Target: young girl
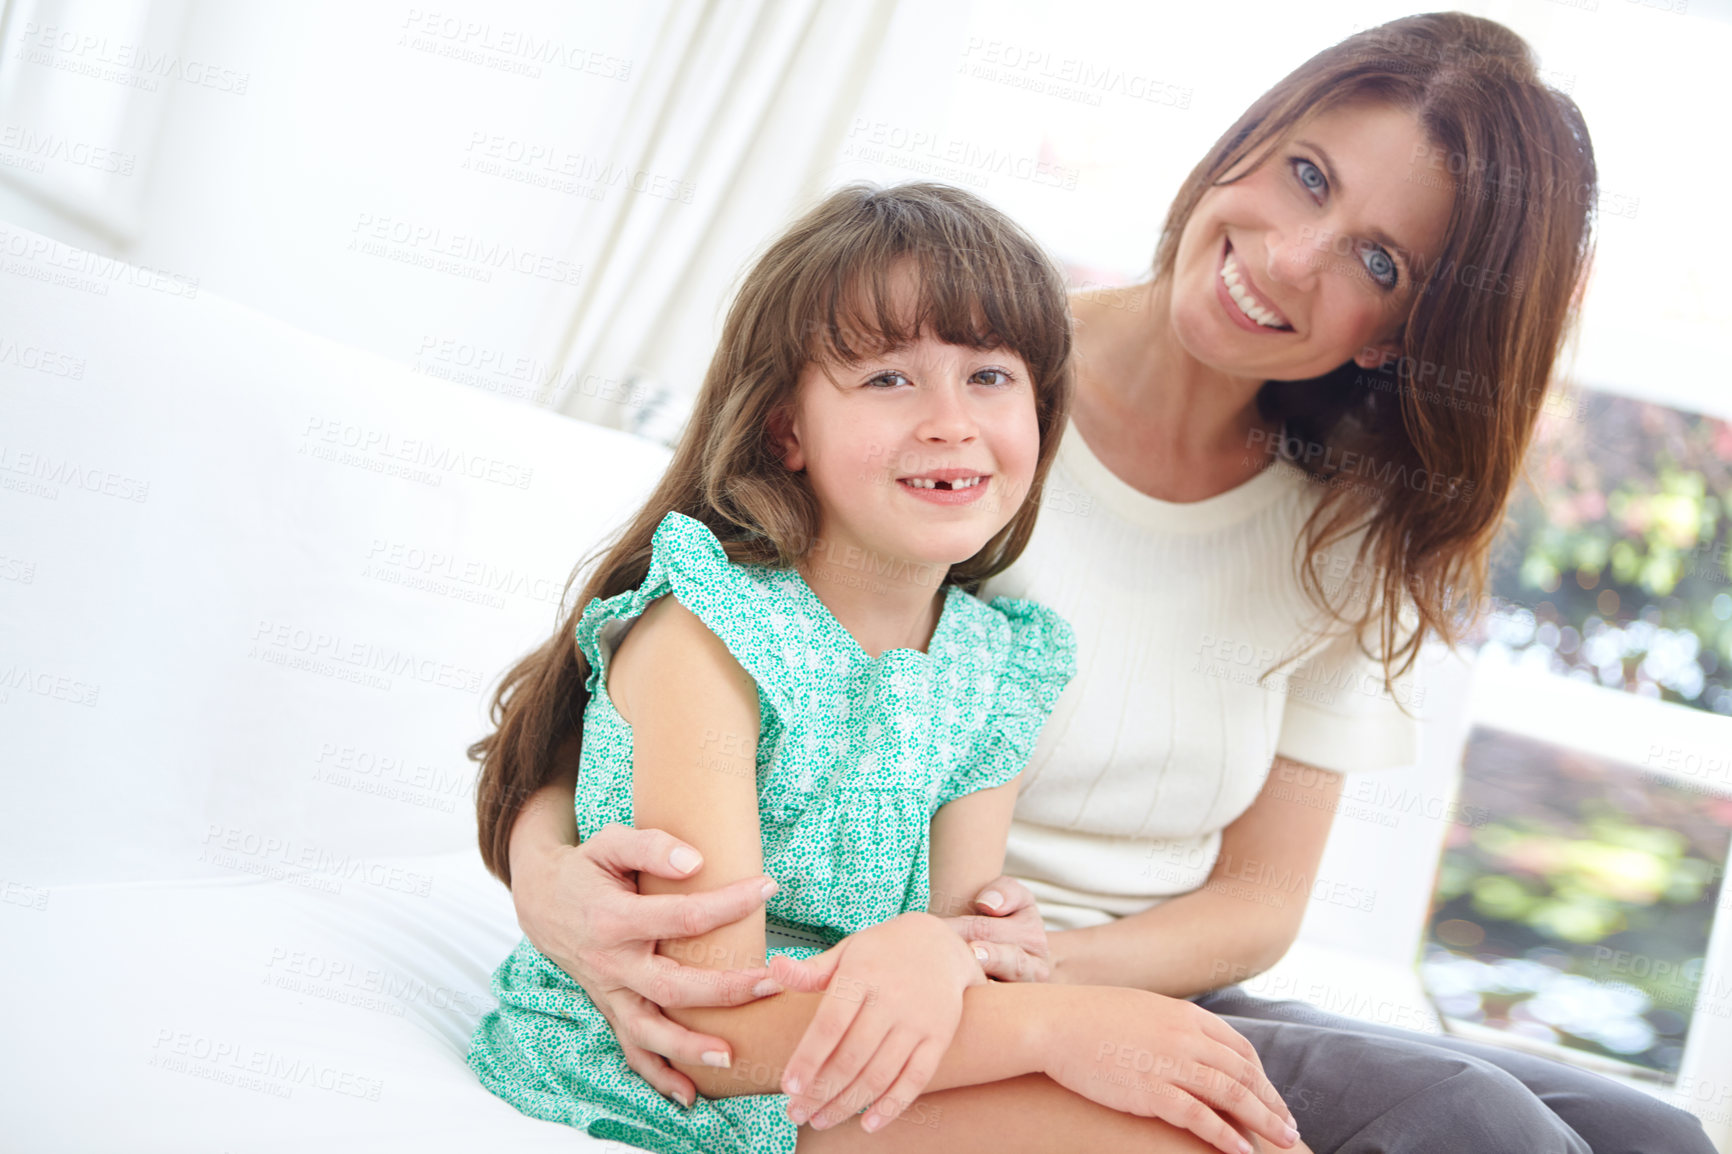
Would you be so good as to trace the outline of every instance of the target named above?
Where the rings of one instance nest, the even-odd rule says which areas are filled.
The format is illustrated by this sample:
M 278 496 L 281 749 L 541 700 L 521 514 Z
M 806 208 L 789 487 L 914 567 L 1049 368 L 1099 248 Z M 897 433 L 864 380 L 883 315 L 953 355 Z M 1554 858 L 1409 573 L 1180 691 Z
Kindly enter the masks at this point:
M 683 1110 L 630 1070 L 610 1024 L 576 982 L 524 940 L 493 976 L 499 1007 L 478 1024 L 468 1061 L 488 1088 L 525 1112 L 648 1149 L 683 1152 L 844 1150 L 900 1116 L 894 1149 L 1089 1149 L 1131 1139 L 1142 1149 L 1251 1151 L 1240 1130 L 1292 1146 L 1291 1119 L 1241 1037 L 1188 1004 L 1136 990 L 989 983 L 969 947 L 939 917 L 1000 873 L 1018 774 L 1074 664 L 1074 637 L 1062 618 L 1026 599 L 977 600 L 968 590 L 1012 563 L 1028 539 L 1063 423 L 1070 385 L 1068 309 L 1060 276 L 1025 234 L 974 196 L 938 185 L 844 188 L 799 221 L 753 266 L 733 304 L 687 431 L 660 486 L 590 578 L 561 630 L 509 674 L 494 705 L 498 731 L 477 744 L 483 819 L 543 784 L 556 748 L 581 741 L 575 819 L 586 840 L 610 823 L 664 828 L 700 850 L 704 867 L 678 883 L 640 876 L 646 892 L 686 892 L 764 874 L 768 905 L 736 923 L 660 947 L 659 953 L 717 971 L 764 966 L 765 957 L 822 958 L 810 971 L 778 964 L 765 973 L 795 987 L 744 1006 L 675 1012 L 730 1043 L 707 1067 L 682 1067 L 704 1095 Z M 483 842 L 489 866 L 506 878 L 504 845 Z M 826 1128 L 865 1108 L 861 1127 Z M 793 1053 L 811 1024 L 816 1041 Z

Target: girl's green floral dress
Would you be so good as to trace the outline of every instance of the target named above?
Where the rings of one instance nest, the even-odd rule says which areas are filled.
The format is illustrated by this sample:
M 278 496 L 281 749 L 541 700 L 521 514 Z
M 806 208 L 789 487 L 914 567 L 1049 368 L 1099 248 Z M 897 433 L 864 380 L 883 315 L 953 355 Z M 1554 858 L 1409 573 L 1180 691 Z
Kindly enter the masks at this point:
M 609 657 L 624 631 L 655 599 L 670 593 L 705 622 L 758 684 L 761 734 L 756 759 L 764 871 L 781 885 L 767 906 L 774 953 L 806 958 L 861 929 L 928 905 L 929 823 L 940 806 L 961 795 L 1010 782 L 1023 769 L 1043 723 L 1075 670 L 1073 634 L 1064 619 L 1032 601 L 1000 597 L 987 604 L 951 585 L 927 653 L 902 647 L 871 658 L 794 571 L 732 564 L 711 531 L 698 520 L 670 512 L 654 534 L 651 566 L 642 587 L 586 606 L 576 638 L 592 669 L 575 806 L 580 838 L 632 819 L 632 730 L 614 709 L 605 688 Z M 529 1115 L 585 1128 L 593 1136 L 665 1152 L 794 1151 L 797 1129 L 786 1119 L 786 1095 L 765 1094 L 698 1100 L 689 1111 L 669 1101 L 627 1066 L 610 1026 L 576 983 L 524 940 L 496 970 L 491 986 L 501 1005 L 480 1020 L 467 1060 L 488 1088 Z

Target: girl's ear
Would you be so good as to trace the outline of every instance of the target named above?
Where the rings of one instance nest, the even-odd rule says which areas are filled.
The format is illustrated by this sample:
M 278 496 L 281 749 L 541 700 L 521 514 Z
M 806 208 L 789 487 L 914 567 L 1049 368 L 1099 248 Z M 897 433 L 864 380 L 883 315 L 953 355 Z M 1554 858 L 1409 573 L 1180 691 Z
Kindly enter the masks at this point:
M 776 408 L 771 414 L 767 422 L 771 447 L 790 471 L 797 472 L 804 469 L 803 450 L 793 426 L 791 407 L 784 404 Z

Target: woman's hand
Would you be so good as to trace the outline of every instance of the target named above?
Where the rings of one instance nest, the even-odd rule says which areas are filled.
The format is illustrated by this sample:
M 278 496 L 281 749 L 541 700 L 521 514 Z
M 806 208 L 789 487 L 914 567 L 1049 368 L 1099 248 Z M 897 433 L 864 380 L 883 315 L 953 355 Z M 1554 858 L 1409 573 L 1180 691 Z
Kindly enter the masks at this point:
M 1033 897 L 1022 883 L 1008 876 L 1000 876 L 981 890 L 972 903 L 978 914 L 950 917 L 943 919 L 975 952 L 986 975 L 1000 981 L 1047 982 L 1052 974 L 1050 950 L 1043 922 Z
M 822 990 L 827 994 L 783 1071 L 782 1090 L 790 1095 L 789 1117 L 797 1126 L 807 1121 L 818 1131 L 843 1120 L 866 1104 L 873 1106 L 861 1124 L 870 1133 L 895 1118 L 922 1093 L 952 1042 L 962 1015 L 963 989 L 987 981 L 970 949 L 934 915 L 911 912 L 856 933 L 823 954 L 798 962 L 780 955 L 771 959 L 770 973 L 790 989 Z
M 629 1065 L 663 1094 L 691 1106 L 697 1091 L 690 1078 L 668 1065 L 666 1057 L 692 1065 L 705 1064 L 705 1054 L 721 1056 L 707 1064 L 726 1065 L 730 1047 L 720 1038 L 694 1032 L 664 1017 L 660 1007 L 735 1006 L 781 991 L 765 969 L 709 970 L 685 965 L 655 953 L 658 940 L 689 938 L 746 917 L 774 892 L 774 883 L 766 877 L 749 878 L 703 894 L 646 896 L 638 892 L 636 874 L 640 871 L 671 879 L 689 876 L 702 862 L 692 847 L 660 830 L 639 830 L 612 823 L 578 846 L 564 845 L 514 863 L 512 893 L 520 925 L 533 946 L 577 982 L 612 1025 Z
M 1226 1154 L 1252 1154 L 1240 1130 L 1262 1137 L 1285 1150 L 1299 1141 L 1293 1117 L 1265 1075 L 1252 1045 L 1217 1016 L 1191 1003 L 1144 991 L 1118 987 L 1058 987 L 1066 990 L 1064 1010 L 1042 1018 L 1041 1052 L 1046 1055 L 1043 1073 L 1072 1091 L 1121 1112 L 1158 1118 L 1191 1132 Z

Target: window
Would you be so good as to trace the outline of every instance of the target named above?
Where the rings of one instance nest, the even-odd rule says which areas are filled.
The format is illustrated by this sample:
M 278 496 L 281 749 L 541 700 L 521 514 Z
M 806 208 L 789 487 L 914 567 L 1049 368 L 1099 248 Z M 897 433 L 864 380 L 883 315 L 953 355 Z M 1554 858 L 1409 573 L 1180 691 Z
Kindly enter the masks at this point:
M 1474 727 L 1464 759 L 1463 804 L 1488 818 L 1473 828 L 1453 828 L 1445 849 L 1427 943 L 1424 977 L 1441 1010 L 1458 1025 L 1480 1023 L 1526 1038 L 1613 1060 L 1628 1074 L 1671 1082 L 1684 1072 L 1692 1033 L 1732 1033 L 1732 959 L 1713 949 L 1732 891 L 1724 884 L 1732 819 L 1732 512 L 1732 424 L 1628 398 L 1589 396 L 1585 405 L 1547 417 L 1529 469 L 1536 485 L 1518 494 L 1493 567 L 1494 610 L 1483 623 L 1474 699 Z

